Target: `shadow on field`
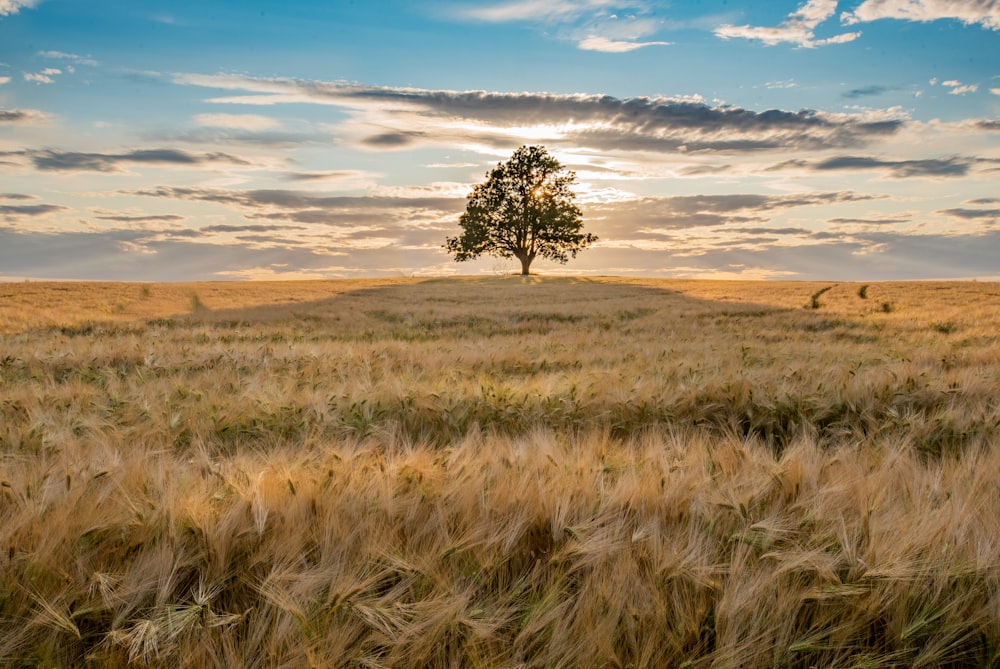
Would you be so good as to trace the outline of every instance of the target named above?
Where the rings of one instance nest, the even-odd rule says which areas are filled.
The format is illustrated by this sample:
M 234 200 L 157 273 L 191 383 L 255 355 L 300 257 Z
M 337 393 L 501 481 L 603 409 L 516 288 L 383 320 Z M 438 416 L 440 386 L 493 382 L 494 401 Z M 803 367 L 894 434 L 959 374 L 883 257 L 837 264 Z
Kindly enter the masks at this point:
M 833 444 L 899 437 L 911 440 L 917 449 L 933 455 L 956 451 L 988 438 L 997 423 L 997 409 L 983 388 L 958 389 L 942 375 L 914 369 L 882 313 L 850 284 L 821 290 L 830 307 L 817 309 L 815 283 L 671 282 L 608 278 L 493 277 L 413 280 L 346 291 L 324 299 L 231 310 L 203 310 L 177 318 L 148 321 L 149 328 L 197 329 L 201 344 L 234 347 L 267 343 L 269 356 L 284 358 L 282 369 L 261 370 L 260 375 L 281 374 L 283 383 L 312 378 L 311 398 L 321 391 L 328 397 L 321 412 L 290 390 L 279 406 L 255 406 L 256 416 L 242 416 L 228 433 L 242 440 L 268 437 L 269 425 L 280 438 L 301 438 L 307 433 L 365 436 L 396 430 L 415 440 L 444 444 L 475 431 L 520 435 L 539 428 L 573 432 L 598 429 L 624 439 L 651 430 L 696 429 L 760 440 L 779 452 L 798 437 Z

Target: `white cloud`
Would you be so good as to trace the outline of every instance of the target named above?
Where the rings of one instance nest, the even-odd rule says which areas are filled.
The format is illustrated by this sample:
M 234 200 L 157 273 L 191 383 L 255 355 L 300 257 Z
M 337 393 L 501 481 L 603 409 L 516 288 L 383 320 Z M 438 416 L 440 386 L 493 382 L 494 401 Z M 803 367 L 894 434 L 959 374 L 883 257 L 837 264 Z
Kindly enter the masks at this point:
M 955 95 L 963 95 L 967 93 L 974 93 L 978 91 L 979 85 L 977 84 L 965 84 L 958 80 L 951 79 L 939 82 L 936 78 L 929 81 L 933 85 L 940 83 L 941 86 L 951 88 L 948 94 Z
M 641 41 L 659 30 L 663 25 L 662 20 L 647 18 L 650 11 L 647 0 L 540 0 L 515 0 L 486 6 L 462 9 L 455 14 L 459 17 L 468 20 L 496 23 L 505 22 L 537 22 L 558 28 L 555 34 L 559 39 L 575 43 L 579 49 L 607 53 L 623 53 L 649 46 L 659 46 L 672 44 L 664 41 Z
M 0 0 L 0 16 L 12 15 L 17 13 L 23 8 L 31 8 L 38 4 L 41 0 Z
M 8 83 L 11 81 L 11 77 L 7 76 L 0 76 L 0 85 L 3 85 Z
M 579 42 L 578 47 L 583 50 L 595 51 L 607 53 L 623 53 L 650 46 L 667 46 L 673 43 L 662 41 L 642 42 L 616 41 L 602 36 L 590 35 Z
M 955 95 L 963 95 L 966 93 L 973 93 L 978 91 L 978 84 L 972 84 L 968 85 L 959 85 L 953 88 L 948 94 Z
M 622 7 L 623 3 L 618 0 L 515 0 L 497 4 L 460 10 L 457 14 L 463 18 L 494 23 L 516 21 L 562 21 L 575 19 L 586 13 L 612 7 Z
M 778 26 L 768 27 L 724 24 L 715 29 L 715 34 L 724 39 L 737 38 L 759 40 L 767 45 L 776 45 L 782 43 L 791 43 L 800 47 L 809 48 L 834 44 L 846 43 L 857 39 L 862 33 L 856 32 L 843 33 L 829 38 L 816 40 L 814 32 L 815 28 L 835 14 L 838 0 L 808 0 Z
M 944 19 L 955 19 L 967 25 L 978 24 L 987 29 L 1000 30 L 1000 0 L 865 0 L 852 12 L 841 13 L 841 22 L 847 25 L 887 18 L 920 22 L 928 22 Z
M 48 84 L 54 83 L 53 76 L 62 74 L 61 70 L 57 68 L 45 68 L 39 73 L 23 73 L 24 80 L 29 81 L 33 81 L 37 83 Z
M 281 126 L 280 122 L 267 116 L 247 114 L 233 114 L 218 113 L 214 114 L 200 114 L 193 117 L 200 126 L 253 131 L 259 131 L 272 129 Z
M 990 91 L 992 94 L 1000 96 L 1000 88 L 991 88 Z
M 80 65 L 95 66 L 100 64 L 89 56 L 82 56 L 75 54 L 63 52 L 55 50 L 39 51 L 38 56 L 46 58 L 68 60 Z

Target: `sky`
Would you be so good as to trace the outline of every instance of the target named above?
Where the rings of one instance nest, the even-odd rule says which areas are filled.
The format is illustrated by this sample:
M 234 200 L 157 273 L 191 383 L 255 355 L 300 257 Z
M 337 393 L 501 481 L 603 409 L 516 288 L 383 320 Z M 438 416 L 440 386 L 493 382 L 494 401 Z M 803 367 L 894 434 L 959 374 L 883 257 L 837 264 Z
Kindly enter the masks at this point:
M 520 270 L 517 261 L 489 257 L 457 264 L 442 248 L 446 237 L 461 234 L 457 222 L 472 188 L 520 145 L 541 145 L 577 175 L 576 193 L 586 229 L 600 239 L 565 265 L 537 260 L 531 270 L 544 275 L 606 275 L 687 278 L 823 280 L 1000 279 L 1000 0 L 674 0 L 286 0 L 281 2 L 201 0 L 0 0 L 0 278 L 13 281 L 51 279 L 137 281 L 252 280 L 501 274 Z

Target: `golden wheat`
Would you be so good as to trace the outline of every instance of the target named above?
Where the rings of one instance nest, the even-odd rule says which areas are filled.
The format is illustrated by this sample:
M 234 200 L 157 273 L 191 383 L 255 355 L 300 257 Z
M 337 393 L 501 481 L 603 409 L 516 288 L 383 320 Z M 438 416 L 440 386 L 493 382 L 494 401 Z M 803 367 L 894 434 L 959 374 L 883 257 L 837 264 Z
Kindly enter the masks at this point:
M 999 483 L 1000 286 L 974 283 L 846 284 L 496 278 L 254 284 L 5 284 L 0 374 L 0 666 L 343 666 L 622 667 L 995 666 L 1000 660 L 1000 522 L 994 508 Z

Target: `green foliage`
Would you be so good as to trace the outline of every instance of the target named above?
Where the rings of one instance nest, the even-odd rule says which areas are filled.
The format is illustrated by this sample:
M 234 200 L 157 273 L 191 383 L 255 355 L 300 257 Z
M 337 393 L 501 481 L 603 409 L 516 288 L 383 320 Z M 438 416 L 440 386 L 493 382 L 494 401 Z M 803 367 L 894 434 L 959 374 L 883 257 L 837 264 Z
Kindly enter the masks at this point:
M 541 146 L 523 146 L 516 150 L 509 161 L 500 164 L 488 173 L 486 181 L 476 186 L 470 195 L 467 207 L 459 222 L 463 230 L 462 236 L 447 238 L 445 247 L 459 262 L 474 259 L 484 254 L 504 258 L 516 258 L 522 262 L 522 274 L 528 274 L 531 263 L 537 256 L 564 263 L 598 239 L 594 235 L 582 232 L 582 213 L 574 202 L 575 195 L 571 189 L 576 173 L 567 170 Z

